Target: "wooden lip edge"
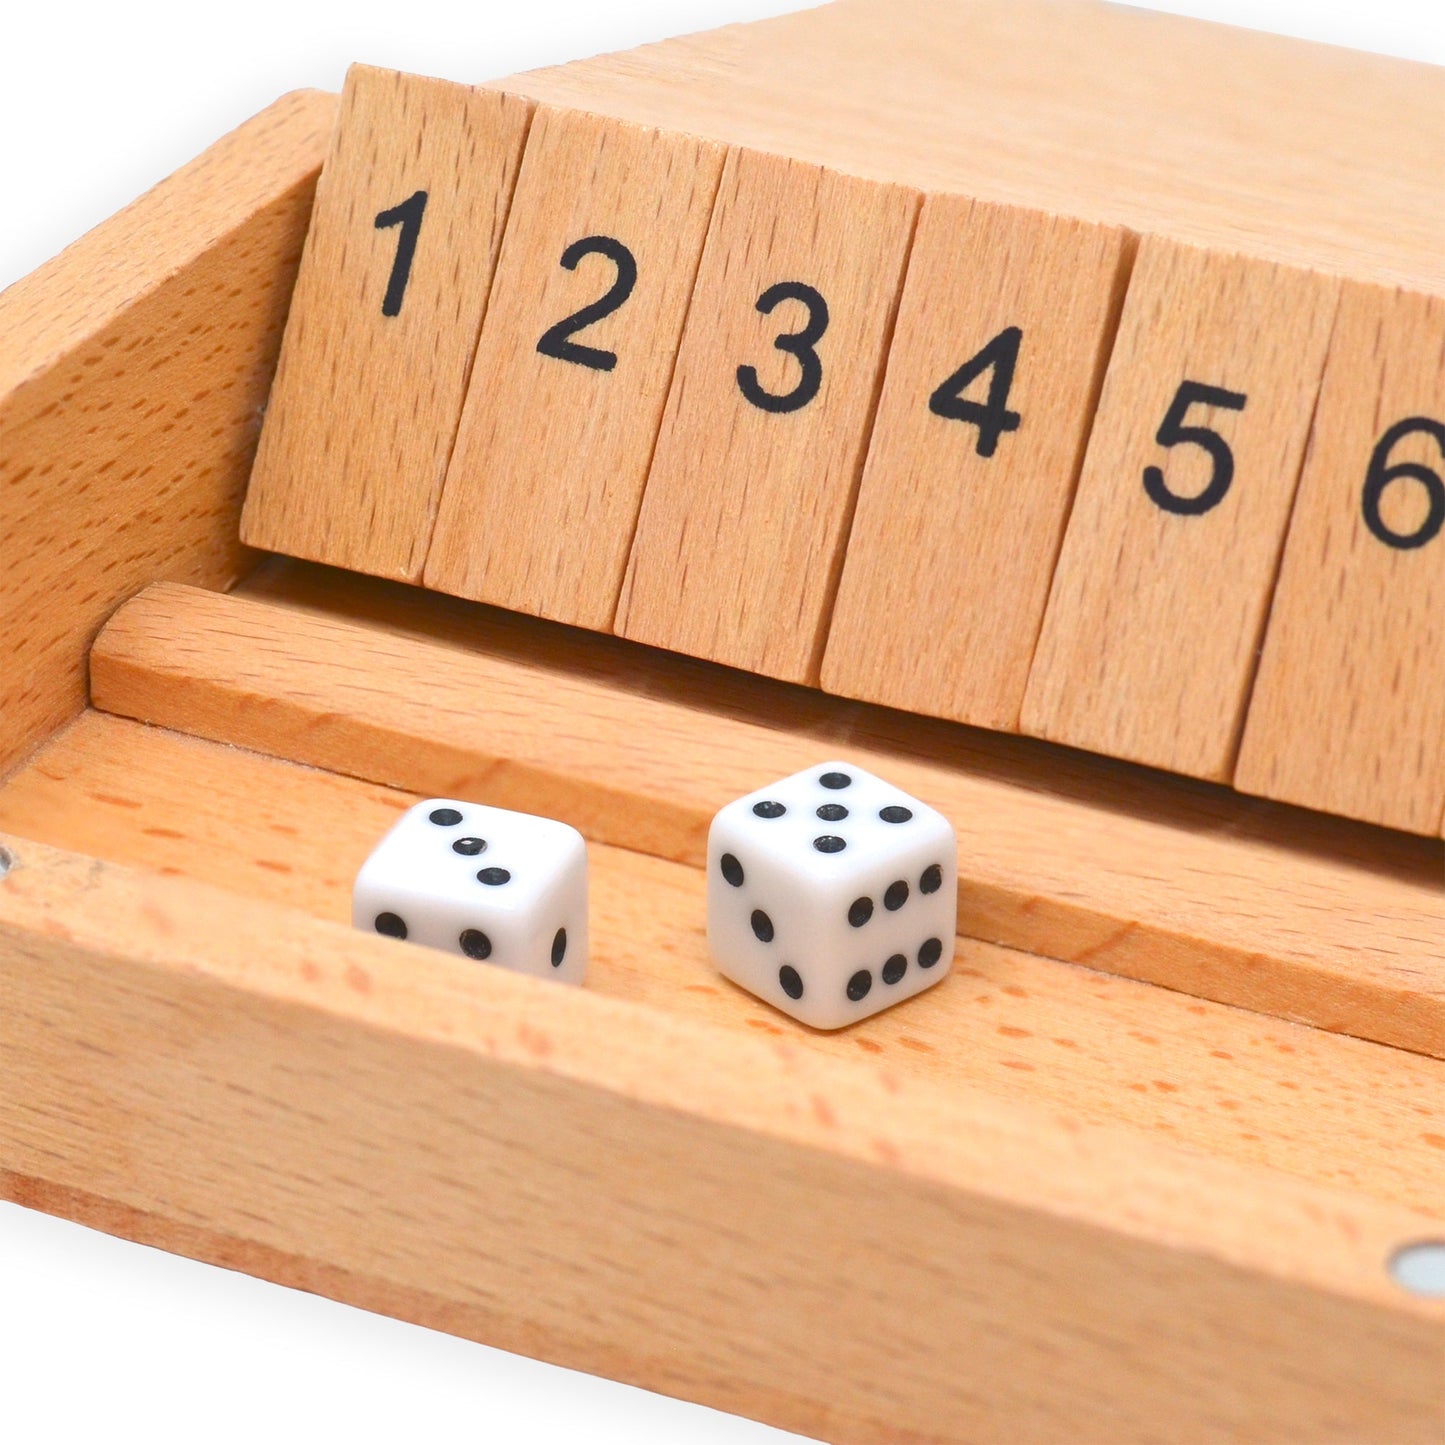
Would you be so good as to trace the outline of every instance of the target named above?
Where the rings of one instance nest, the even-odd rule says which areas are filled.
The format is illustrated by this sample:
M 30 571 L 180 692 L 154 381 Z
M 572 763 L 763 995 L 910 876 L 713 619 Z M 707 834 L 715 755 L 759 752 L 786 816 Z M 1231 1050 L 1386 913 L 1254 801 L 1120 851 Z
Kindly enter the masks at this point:
M 298 89 L 287 93 L 213 143 L 198 156 L 64 248 L 60 253 L 0 292 L 0 334 L 7 334 L 6 354 L 0 358 L 0 403 L 38 377 L 65 363 L 71 354 L 129 309 L 245 224 L 265 205 L 318 175 L 340 97 L 320 89 Z M 190 238 L 176 224 L 176 213 L 189 218 L 191 191 L 220 193 L 224 184 L 225 204 Z M 117 249 L 150 256 L 159 243 L 163 265 L 113 267 Z M 58 327 L 54 318 L 56 294 L 68 300 L 82 294 L 86 303 L 73 315 L 65 305 Z M 112 278 L 97 290 L 79 291 L 75 279 L 79 276 Z M 262 147 L 261 139 L 273 131 L 283 134 L 283 146 Z M 269 162 L 256 169 L 257 154 Z
M 961 933 L 1233 1005 L 1436 1057 L 1445 1057 L 1445 995 L 1407 989 L 1399 978 L 1366 975 L 1351 958 L 1274 956 L 1231 939 L 1191 933 L 1165 919 L 1150 923 L 1066 895 L 1043 897 L 1005 878 L 991 880 L 961 868 Z M 168 692 L 158 705 L 156 681 L 170 666 L 154 653 L 139 658 L 125 636 L 143 629 L 148 607 L 173 605 L 214 607 L 279 605 L 245 596 L 231 598 L 160 583 L 123 606 L 97 640 L 92 653 L 93 702 L 97 708 L 415 792 L 448 792 L 450 779 L 394 765 L 411 733 L 370 724 L 369 748 L 348 747 L 343 758 L 323 734 L 326 722 L 346 710 L 326 698 L 265 697 L 263 684 L 248 676 L 246 690 L 222 675 L 209 676 L 194 651 L 179 669 L 192 696 L 181 702 Z M 648 809 L 646 800 L 629 791 L 627 810 L 602 807 L 611 796 L 599 783 L 527 762 L 477 756 L 472 774 L 504 767 L 514 786 L 527 780 L 551 794 L 576 796 L 575 818 L 600 841 L 697 864 L 706 830 L 706 816 L 686 814 L 672 803 Z M 339 627 L 366 627 L 367 623 L 312 613 Z M 822 745 L 860 754 L 861 748 L 833 740 Z M 244 691 L 258 692 L 268 705 L 260 708 Z M 381 750 L 387 755 L 389 772 L 373 756 Z M 378 748 L 388 736 L 399 746 Z
M 823 1153 L 917 1183 L 1208 1260 L 1445 1327 L 1445 1303 L 1411 1296 L 1388 1281 L 1387 1263 L 1402 1246 L 1445 1234 L 1445 1219 L 1258 1168 L 1214 1159 L 1118 1128 L 1078 1123 L 990 1096 L 898 1079 L 874 1063 L 820 1058 L 776 1041 L 679 1020 L 650 1008 L 495 970 L 480 971 L 293 910 L 0 835 L 15 864 L 0 886 L 0 973 L 14 957 L 53 966 L 66 954 L 101 963 L 116 978 L 164 975 L 359 1029 L 409 1039 L 418 1050 L 458 1050 L 501 1070 L 544 1073 L 568 1086 L 620 1096 L 641 1106 Z
M 696 1402 L 804 1434 L 820 1435 L 829 1417 L 827 1410 L 776 1390 L 766 1392 L 765 1413 L 758 1412 L 760 1387 L 756 1381 L 741 1386 L 732 1381 L 702 1380 L 694 1373 L 681 1378 L 669 1358 L 648 1357 L 580 1329 L 573 1332 L 520 1319 L 503 1306 L 490 1310 L 429 1291 L 165 1215 L 80 1188 L 8 1169 L 0 1162 L 0 1200 L 130 1241 L 488 1346 Z

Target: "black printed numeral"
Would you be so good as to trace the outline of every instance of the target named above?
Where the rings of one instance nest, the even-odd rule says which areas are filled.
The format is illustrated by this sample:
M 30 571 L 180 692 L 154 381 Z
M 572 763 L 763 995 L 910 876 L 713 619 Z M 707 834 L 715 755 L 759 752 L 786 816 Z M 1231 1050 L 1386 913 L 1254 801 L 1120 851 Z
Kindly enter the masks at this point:
M 1208 427 L 1183 425 L 1189 410 L 1196 405 L 1243 412 L 1247 404 L 1247 395 L 1187 380 L 1180 385 L 1156 436 L 1157 444 L 1169 448 L 1184 444 L 1195 445 L 1207 453 L 1213 462 L 1213 473 L 1207 486 L 1195 495 L 1181 495 L 1171 490 L 1162 470 L 1156 466 L 1147 467 L 1143 474 L 1144 490 L 1151 500 L 1164 511 L 1183 516 L 1197 516 L 1207 513 L 1222 502 L 1230 489 L 1235 474 L 1235 459 L 1229 444 L 1219 433 Z
M 428 196 L 426 191 L 418 190 L 406 200 L 393 208 L 378 213 L 374 220 L 375 229 L 384 229 L 400 226 L 396 252 L 382 306 L 382 315 L 395 318 L 400 313 L 410 276 Z
M 1411 434 L 1422 433 L 1432 438 L 1445 456 L 1445 425 L 1429 418 L 1413 417 L 1398 422 L 1383 435 L 1372 454 L 1362 495 L 1362 509 L 1365 522 L 1372 534 L 1386 545 L 1399 550 L 1413 550 L 1424 546 L 1440 534 L 1445 525 L 1445 481 L 1438 472 L 1421 463 L 1401 462 L 1389 465 L 1389 456 L 1397 444 Z M 1425 517 L 1412 533 L 1397 532 L 1384 520 L 1381 509 L 1383 495 L 1393 482 L 1412 480 L 1425 487 L 1427 508 Z
M 821 292 L 802 282 L 780 282 L 767 289 L 755 304 L 758 312 L 766 316 L 786 301 L 799 302 L 807 308 L 808 320 L 801 330 L 780 335 L 774 342 L 775 348 L 796 358 L 801 371 L 798 383 L 791 391 L 780 394 L 770 392 L 761 386 L 755 366 L 742 365 L 737 368 L 737 383 L 745 399 L 763 411 L 778 414 L 795 412 L 808 405 L 820 393 L 823 377 L 823 365 L 816 348 L 831 322 L 828 305 Z
M 1019 327 L 1010 327 L 1001 332 L 941 384 L 930 397 L 929 408 L 931 413 L 942 418 L 964 422 L 977 428 L 976 454 L 982 458 L 990 458 L 995 454 L 1001 436 L 1019 430 L 1022 416 L 1006 407 L 1017 367 L 1023 332 Z M 962 393 L 987 372 L 991 372 L 986 401 L 969 400 Z
M 633 253 L 620 241 L 603 234 L 581 238 L 567 247 L 559 260 L 563 268 L 574 271 L 582 259 L 590 255 L 600 255 L 611 261 L 616 270 L 614 283 L 601 297 L 549 328 L 537 343 L 537 351 L 545 356 L 608 373 L 616 367 L 618 359 L 616 352 L 574 342 L 571 337 L 618 311 L 631 296 L 638 279 L 638 266 Z

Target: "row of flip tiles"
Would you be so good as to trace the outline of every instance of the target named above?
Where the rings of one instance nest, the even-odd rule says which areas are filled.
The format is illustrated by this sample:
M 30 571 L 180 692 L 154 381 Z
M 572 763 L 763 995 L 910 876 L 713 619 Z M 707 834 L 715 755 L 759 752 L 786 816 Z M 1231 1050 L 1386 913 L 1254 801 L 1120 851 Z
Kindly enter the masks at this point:
M 847 177 L 788 159 L 543 106 L 504 93 L 355 67 L 322 180 L 242 525 L 250 544 L 409 582 L 915 712 L 1052 740 L 1431 836 L 1445 810 L 1445 301 L 1071 219 Z

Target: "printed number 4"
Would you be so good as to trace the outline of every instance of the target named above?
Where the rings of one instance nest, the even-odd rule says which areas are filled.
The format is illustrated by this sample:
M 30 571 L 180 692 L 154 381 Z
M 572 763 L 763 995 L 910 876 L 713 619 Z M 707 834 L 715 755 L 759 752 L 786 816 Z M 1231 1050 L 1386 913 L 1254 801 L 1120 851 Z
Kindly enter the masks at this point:
M 1019 327 L 1010 327 L 1001 332 L 938 387 L 930 397 L 929 410 L 933 415 L 970 424 L 978 429 L 975 453 L 982 458 L 992 458 L 1003 434 L 1018 430 L 1021 424 L 1020 414 L 1007 408 L 1007 404 L 1018 362 L 1023 333 Z M 989 370 L 991 374 L 986 401 L 981 402 L 967 399 L 962 392 Z

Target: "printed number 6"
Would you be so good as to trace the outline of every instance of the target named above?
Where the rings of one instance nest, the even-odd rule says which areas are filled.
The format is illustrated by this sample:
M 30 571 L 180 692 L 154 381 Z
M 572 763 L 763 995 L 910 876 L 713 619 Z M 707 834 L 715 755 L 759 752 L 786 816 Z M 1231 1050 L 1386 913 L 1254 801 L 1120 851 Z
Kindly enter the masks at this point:
M 1378 540 L 1397 550 L 1412 550 L 1426 545 L 1445 528 L 1445 483 L 1439 473 L 1420 463 L 1406 462 L 1387 465 L 1390 453 L 1399 442 L 1412 433 L 1430 435 L 1445 454 L 1445 425 L 1428 418 L 1414 417 L 1397 422 L 1381 438 L 1372 455 L 1362 496 L 1363 517 L 1370 531 Z M 1382 495 L 1392 483 L 1399 480 L 1413 480 L 1424 486 L 1427 502 L 1427 516 L 1413 533 L 1399 533 L 1388 525 L 1381 512 Z

